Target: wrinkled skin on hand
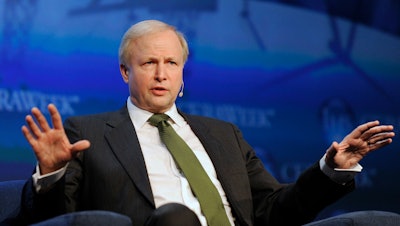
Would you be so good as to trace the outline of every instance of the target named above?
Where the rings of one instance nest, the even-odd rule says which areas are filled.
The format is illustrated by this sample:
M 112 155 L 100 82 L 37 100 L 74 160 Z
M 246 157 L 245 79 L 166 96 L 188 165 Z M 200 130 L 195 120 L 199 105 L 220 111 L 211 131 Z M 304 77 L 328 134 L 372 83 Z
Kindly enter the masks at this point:
M 380 125 L 380 121 L 373 121 L 362 124 L 355 129 L 343 139 L 340 143 L 334 142 L 332 144 L 328 149 L 326 153 L 326 164 L 332 168 L 347 169 L 351 168 L 355 166 L 369 153 L 385 146 L 392 143 L 392 139 L 395 135 L 392 125 Z
M 69 141 L 65 133 L 62 123 L 62 119 L 55 105 L 49 103 L 48 108 L 51 119 L 54 128 L 51 128 L 45 117 L 39 109 L 35 107 L 31 110 L 32 115 L 26 115 L 26 121 L 27 125 L 22 126 L 22 132 L 28 142 L 31 146 L 38 162 L 41 175 L 53 172 L 63 167 L 81 151 L 85 150 L 90 146 L 90 142 L 86 140 L 82 140 L 72 144 Z

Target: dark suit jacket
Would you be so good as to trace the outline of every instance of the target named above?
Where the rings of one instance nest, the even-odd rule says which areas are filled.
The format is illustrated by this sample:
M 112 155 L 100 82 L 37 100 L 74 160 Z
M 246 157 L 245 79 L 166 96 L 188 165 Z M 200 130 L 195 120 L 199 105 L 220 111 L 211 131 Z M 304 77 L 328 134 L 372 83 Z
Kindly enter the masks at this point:
M 80 116 L 67 119 L 64 124 L 67 135 L 72 143 L 82 139 L 88 139 L 91 143 L 90 148 L 82 153 L 69 164 L 66 175 L 49 191 L 43 194 L 36 194 L 32 189 L 32 181 L 28 182 L 25 188 L 23 207 L 25 218 L 31 221 L 37 221 L 67 212 L 92 209 L 109 210 L 124 214 L 132 218 L 133 225 L 143 225 L 155 207 L 153 196 L 142 153 L 134 127 L 131 121 L 126 106 L 119 111 L 87 116 Z M 318 212 L 350 191 L 354 188 L 354 181 L 343 186 L 333 182 L 321 172 L 317 162 L 304 172 L 294 184 L 286 185 L 281 184 L 263 168 L 263 164 L 255 155 L 254 151 L 243 138 L 241 133 L 236 126 L 222 121 L 204 117 L 182 114 L 188 122 L 192 129 L 204 146 L 214 165 L 219 179 L 230 203 L 237 225 L 298 225 L 312 220 Z

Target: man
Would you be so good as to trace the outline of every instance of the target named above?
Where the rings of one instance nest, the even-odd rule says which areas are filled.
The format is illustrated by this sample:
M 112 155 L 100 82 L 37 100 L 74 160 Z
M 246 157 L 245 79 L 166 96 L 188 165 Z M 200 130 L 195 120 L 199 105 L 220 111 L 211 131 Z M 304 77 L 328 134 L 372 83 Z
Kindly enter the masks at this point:
M 319 211 L 354 189 L 354 172 L 362 170 L 358 163 L 368 153 L 391 143 L 394 135 L 392 125 L 379 125 L 378 121 L 369 122 L 359 126 L 339 143 L 333 142 L 322 159 L 305 171 L 294 184 L 286 185 L 280 184 L 264 168 L 262 163 L 234 125 L 213 119 L 185 114 L 176 109 L 175 101 L 183 86 L 183 69 L 189 52 L 185 38 L 172 27 L 160 21 L 150 20 L 140 22 L 132 26 L 124 35 L 119 50 L 120 69 L 123 80 L 128 84 L 130 95 L 125 106 L 119 111 L 67 119 L 63 127 L 61 118 L 55 106 L 50 104 L 48 108 L 54 128 L 50 127 L 42 113 L 35 107 L 26 118 L 27 125 L 22 127 L 22 132 L 32 147 L 38 162 L 36 171 L 26 186 L 24 211 L 25 217 L 32 222 L 39 221 L 67 212 L 96 209 L 114 211 L 129 216 L 134 225 L 149 225 L 156 218 L 171 215 L 178 222 L 191 221 L 185 225 L 210 224 L 198 200 L 192 191 L 190 183 L 180 170 L 171 154 L 161 140 L 157 128 L 147 121 L 156 113 L 164 113 L 169 116 L 168 122 L 191 148 L 218 192 L 229 224 L 234 225 L 298 225 L 312 221 Z M 167 206 L 169 211 L 157 211 Z

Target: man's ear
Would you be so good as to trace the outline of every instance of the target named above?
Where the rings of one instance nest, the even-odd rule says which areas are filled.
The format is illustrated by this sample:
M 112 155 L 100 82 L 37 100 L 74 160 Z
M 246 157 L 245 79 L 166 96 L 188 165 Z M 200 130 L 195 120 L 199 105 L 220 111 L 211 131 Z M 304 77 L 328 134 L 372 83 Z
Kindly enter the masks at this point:
M 128 83 L 129 77 L 129 68 L 123 64 L 120 64 L 120 72 L 124 81 L 127 83 Z

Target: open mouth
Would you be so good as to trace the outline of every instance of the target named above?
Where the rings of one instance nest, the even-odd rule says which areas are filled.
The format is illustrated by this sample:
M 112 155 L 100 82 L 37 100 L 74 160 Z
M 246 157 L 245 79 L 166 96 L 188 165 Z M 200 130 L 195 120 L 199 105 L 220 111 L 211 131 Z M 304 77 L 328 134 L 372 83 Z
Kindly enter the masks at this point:
M 165 93 L 166 91 L 167 93 L 167 89 L 166 89 L 162 87 L 155 87 L 151 89 L 152 93 L 155 95 L 164 95 Z

